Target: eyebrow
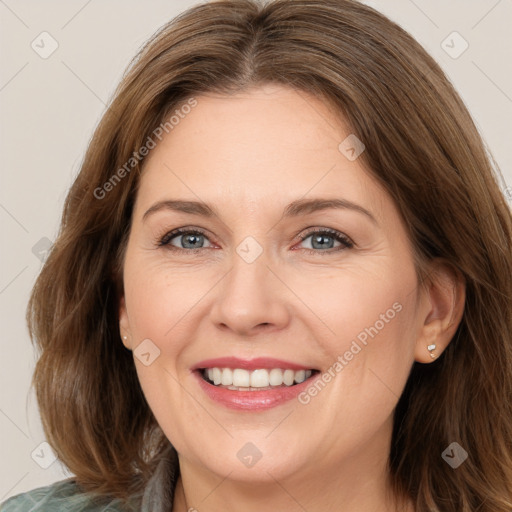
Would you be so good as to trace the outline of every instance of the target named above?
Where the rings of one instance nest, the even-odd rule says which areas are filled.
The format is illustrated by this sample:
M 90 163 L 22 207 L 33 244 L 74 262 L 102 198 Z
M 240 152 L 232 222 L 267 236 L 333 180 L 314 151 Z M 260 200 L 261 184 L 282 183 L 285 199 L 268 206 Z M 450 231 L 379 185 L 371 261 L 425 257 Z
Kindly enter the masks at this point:
M 378 227 L 378 223 L 372 213 L 360 205 L 345 199 L 340 199 L 316 198 L 314 199 L 301 199 L 294 201 L 285 207 L 283 214 L 283 218 L 288 218 L 295 217 L 329 209 L 349 209 L 361 213 L 370 219 Z M 157 202 L 148 209 L 143 215 L 142 220 L 144 221 L 152 214 L 158 211 L 165 210 L 175 211 L 209 218 L 215 216 L 220 217 L 214 207 L 204 202 L 192 201 L 172 200 L 170 199 Z

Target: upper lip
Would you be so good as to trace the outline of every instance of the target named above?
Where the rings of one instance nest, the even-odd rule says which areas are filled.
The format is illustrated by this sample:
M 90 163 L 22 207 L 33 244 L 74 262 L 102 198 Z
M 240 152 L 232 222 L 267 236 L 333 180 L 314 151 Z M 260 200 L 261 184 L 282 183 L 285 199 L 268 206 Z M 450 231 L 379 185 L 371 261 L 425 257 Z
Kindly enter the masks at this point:
M 261 357 L 249 359 L 242 359 L 232 356 L 204 360 L 197 363 L 190 369 L 196 370 L 208 368 L 226 368 L 237 369 L 237 368 L 249 370 L 279 368 L 279 369 L 306 370 L 312 370 L 312 367 L 298 363 L 267 357 Z

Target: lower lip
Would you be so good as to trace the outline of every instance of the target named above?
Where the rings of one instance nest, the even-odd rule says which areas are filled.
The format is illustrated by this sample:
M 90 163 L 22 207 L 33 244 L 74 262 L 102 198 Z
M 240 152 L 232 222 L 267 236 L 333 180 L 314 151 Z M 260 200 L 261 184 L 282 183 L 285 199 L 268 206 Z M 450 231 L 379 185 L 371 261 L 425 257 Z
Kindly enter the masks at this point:
M 200 386 L 210 399 L 231 409 L 242 410 L 259 411 L 272 408 L 280 405 L 297 397 L 303 391 L 308 388 L 319 374 L 315 374 L 301 383 L 292 386 L 260 391 L 238 391 L 216 386 L 205 381 L 202 377 L 199 371 L 193 371 L 194 374 L 198 380 Z

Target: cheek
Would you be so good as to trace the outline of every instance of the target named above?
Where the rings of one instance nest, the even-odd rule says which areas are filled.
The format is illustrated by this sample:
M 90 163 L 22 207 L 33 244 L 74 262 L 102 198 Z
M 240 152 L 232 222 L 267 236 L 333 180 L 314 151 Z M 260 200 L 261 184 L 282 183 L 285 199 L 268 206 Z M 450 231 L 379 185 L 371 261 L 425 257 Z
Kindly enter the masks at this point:
M 308 302 L 329 329 L 320 328 L 326 333 L 318 338 L 327 354 L 325 365 L 336 376 L 338 399 L 343 402 L 349 394 L 356 402 L 365 396 L 367 403 L 375 403 L 375 398 L 387 393 L 393 402 L 394 395 L 400 395 L 414 359 L 415 313 L 417 277 L 414 266 L 408 262 L 395 262 L 390 258 L 385 261 L 376 258 L 372 263 L 362 267 L 347 268 L 327 280 L 319 281 L 313 292 L 308 294 Z
M 329 352 L 334 355 L 349 349 L 352 340 L 358 340 L 362 343 L 379 338 L 388 338 L 388 343 L 398 344 L 401 338 L 395 335 L 409 322 L 403 322 L 408 315 L 404 313 L 415 297 L 416 276 L 413 268 L 391 264 L 377 259 L 365 265 L 347 266 L 334 272 L 295 276 L 293 285 L 297 295 L 305 298 L 305 302 L 313 314 L 318 327 L 315 331 L 330 347 Z M 393 332 L 395 336 L 386 336 Z
M 125 265 L 125 293 L 131 330 L 134 341 L 134 361 L 139 381 L 145 397 L 157 421 L 168 437 L 176 446 L 180 446 L 180 439 L 186 436 L 186 428 L 180 420 L 182 410 L 187 410 L 187 418 L 200 420 L 200 413 L 194 409 L 195 402 L 190 400 L 183 390 L 181 381 L 183 377 L 179 367 L 180 357 L 191 335 L 187 336 L 187 313 L 197 301 L 200 290 L 188 283 L 198 283 L 197 275 L 184 275 L 153 265 L 134 259 Z M 151 341 L 147 349 L 151 354 L 152 362 L 147 366 L 139 356 L 143 350 L 137 350 L 137 346 L 142 342 L 148 344 L 147 340 Z
M 371 438 L 380 427 L 389 419 L 406 383 L 414 358 L 415 298 L 410 286 L 414 281 L 414 274 L 401 280 L 378 280 L 360 281 L 357 287 L 353 282 L 348 294 L 339 292 L 330 304 L 334 311 L 330 325 L 337 335 L 330 334 L 321 338 L 324 348 L 328 354 L 323 372 L 326 384 L 325 391 L 307 390 L 302 398 L 318 421 L 335 429 L 342 427 L 343 434 L 334 442 L 340 446 L 355 445 L 361 440 Z
M 354 399 L 371 405 L 366 412 L 381 410 L 384 416 L 391 411 L 402 392 L 414 360 L 415 306 L 415 294 L 411 292 L 410 284 L 414 282 L 414 275 L 408 280 L 405 275 L 403 280 L 394 281 L 375 289 L 371 295 L 367 295 L 365 304 L 360 311 L 354 310 L 354 321 L 349 323 L 350 336 L 345 339 L 345 350 L 342 356 L 347 365 L 345 373 L 347 388 Z
M 207 292 L 209 288 L 209 282 L 203 278 L 203 273 L 189 269 L 187 270 L 169 267 L 160 263 L 152 264 L 134 258 L 131 264 L 126 264 L 125 281 L 125 291 L 131 329 L 139 339 L 149 338 L 161 343 L 170 336 L 175 338 L 178 331 L 186 324 L 187 316 L 191 309 Z

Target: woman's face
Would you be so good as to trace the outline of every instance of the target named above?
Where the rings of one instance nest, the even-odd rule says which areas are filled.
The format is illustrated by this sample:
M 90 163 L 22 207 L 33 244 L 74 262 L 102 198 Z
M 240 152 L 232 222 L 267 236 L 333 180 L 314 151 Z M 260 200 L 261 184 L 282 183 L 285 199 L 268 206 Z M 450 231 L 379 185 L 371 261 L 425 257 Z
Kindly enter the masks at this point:
M 200 95 L 196 104 L 150 152 L 141 177 L 124 264 L 124 296 L 120 308 L 122 333 L 127 335 L 126 346 L 134 351 L 134 361 L 144 394 L 161 428 L 177 449 L 182 463 L 230 478 L 253 482 L 320 474 L 357 466 L 360 473 L 383 469 L 389 449 L 393 412 L 415 358 L 415 344 L 426 306 L 417 295 L 417 278 L 405 229 L 391 198 L 363 168 L 356 154 L 363 149 L 326 104 L 306 93 L 279 86 L 264 86 L 231 96 Z M 346 475 L 357 479 L 358 470 Z M 169 234 L 180 227 L 184 232 Z

